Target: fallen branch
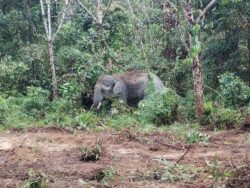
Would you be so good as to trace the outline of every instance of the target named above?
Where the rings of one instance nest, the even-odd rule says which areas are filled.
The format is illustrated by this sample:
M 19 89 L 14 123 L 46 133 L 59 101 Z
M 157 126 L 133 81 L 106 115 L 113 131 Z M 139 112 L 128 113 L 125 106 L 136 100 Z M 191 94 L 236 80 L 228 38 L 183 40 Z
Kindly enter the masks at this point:
M 168 147 L 169 147 L 180 150 L 183 150 L 183 148 L 169 144 L 163 143 L 160 144 L 167 146 Z
M 102 127 L 104 127 L 104 128 L 108 134 L 113 135 L 118 135 L 115 133 L 110 132 L 106 126 L 104 124 L 104 122 L 103 124 L 100 120 L 99 122 Z
M 190 149 L 191 149 L 192 145 L 189 145 L 187 149 L 183 155 L 175 162 L 178 163 L 183 159 Z

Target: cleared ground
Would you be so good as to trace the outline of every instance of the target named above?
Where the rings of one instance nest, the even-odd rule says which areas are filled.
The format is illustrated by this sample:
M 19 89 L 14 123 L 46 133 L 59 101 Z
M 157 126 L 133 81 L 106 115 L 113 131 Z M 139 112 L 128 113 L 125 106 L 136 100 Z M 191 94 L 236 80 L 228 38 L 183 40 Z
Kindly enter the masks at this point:
M 219 132 L 214 132 L 206 131 L 206 134 L 210 135 L 210 140 L 206 146 L 196 144 L 190 145 L 180 140 L 179 138 L 168 133 L 157 133 L 143 134 L 135 133 L 127 129 L 120 132 L 104 131 L 99 133 L 83 131 L 74 134 L 64 129 L 52 127 L 37 129 L 31 129 L 24 132 L 12 131 L 0 134 L 0 188 L 22 187 L 27 180 L 32 181 L 29 174 L 31 170 L 48 180 L 51 187 L 70 187 L 74 188 L 81 187 L 144 187 L 152 188 L 169 187 L 211 187 L 214 183 L 217 176 L 219 185 L 225 183 L 225 178 L 228 174 L 232 174 L 231 170 L 236 170 L 242 165 L 246 165 L 250 163 L 250 146 L 249 139 L 250 133 L 246 131 L 234 130 Z M 82 154 L 79 148 L 83 146 L 92 146 L 98 143 L 102 147 L 100 160 L 94 161 L 84 162 L 80 160 Z M 172 171 L 173 178 L 177 177 L 181 177 L 185 175 L 185 168 L 190 169 L 186 171 L 187 179 L 186 178 L 171 182 L 168 180 L 164 179 L 171 163 L 172 162 L 178 162 L 179 167 L 184 169 L 183 173 L 176 172 Z M 238 178 L 242 182 L 242 186 L 249 186 L 246 179 L 242 179 L 240 175 Z

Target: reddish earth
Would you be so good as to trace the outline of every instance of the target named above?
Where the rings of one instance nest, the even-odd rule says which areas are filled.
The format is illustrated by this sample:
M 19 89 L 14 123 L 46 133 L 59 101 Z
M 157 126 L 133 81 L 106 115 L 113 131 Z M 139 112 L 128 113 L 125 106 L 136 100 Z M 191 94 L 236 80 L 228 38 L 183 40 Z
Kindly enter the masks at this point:
M 33 129 L 23 132 L 12 131 L 0 134 L 0 188 L 22 187 L 29 177 L 28 173 L 30 169 L 40 173 L 50 181 L 50 186 L 57 188 L 70 187 L 74 188 L 81 187 L 105 187 L 103 181 L 96 181 L 102 170 L 112 167 L 115 169 L 116 173 L 106 187 L 142 187 L 146 188 L 189 187 L 210 187 L 214 184 L 214 179 L 207 165 L 206 160 L 210 162 L 216 160 L 219 164 L 219 171 L 222 172 L 226 169 L 234 169 L 244 164 L 249 164 L 250 160 L 250 153 L 249 132 L 234 130 L 222 132 L 205 132 L 211 136 L 207 146 L 194 144 L 187 152 L 188 144 L 183 142 L 179 138 L 168 133 L 155 133 L 145 134 L 133 133 L 127 129 L 120 132 L 112 133 L 111 131 L 95 132 L 79 132 L 73 134 L 63 129 L 52 127 L 50 128 Z M 199 172 L 194 179 L 187 181 L 182 181 L 170 182 L 158 180 L 158 178 L 147 175 L 157 169 L 161 169 L 165 166 L 161 161 L 170 161 L 175 162 L 181 159 L 178 164 L 188 164 L 193 166 L 194 170 L 199 168 Z M 103 150 L 101 159 L 97 161 L 84 162 L 80 160 L 81 154 L 79 148 L 84 145 L 93 145 L 98 142 L 101 143 Z M 219 184 L 224 184 L 223 180 L 219 179 Z M 81 182 L 86 182 L 87 184 L 81 186 Z M 186 156 L 183 155 L 187 150 Z

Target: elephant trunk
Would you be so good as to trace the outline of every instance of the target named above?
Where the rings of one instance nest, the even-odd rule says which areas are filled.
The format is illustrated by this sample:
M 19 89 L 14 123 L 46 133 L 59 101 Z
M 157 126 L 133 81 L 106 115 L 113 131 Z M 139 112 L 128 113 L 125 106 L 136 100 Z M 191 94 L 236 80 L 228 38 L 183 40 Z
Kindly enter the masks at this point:
M 99 88 L 95 88 L 93 100 L 93 106 L 95 109 L 99 109 L 101 104 L 102 99 L 103 101 L 103 96 L 101 92 L 101 89 Z

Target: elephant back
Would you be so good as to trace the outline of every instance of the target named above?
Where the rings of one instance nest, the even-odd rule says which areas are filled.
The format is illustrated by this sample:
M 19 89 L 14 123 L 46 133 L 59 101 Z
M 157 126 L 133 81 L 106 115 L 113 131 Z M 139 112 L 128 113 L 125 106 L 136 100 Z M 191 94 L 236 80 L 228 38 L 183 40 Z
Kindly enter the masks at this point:
M 120 78 L 121 79 L 123 80 L 127 88 L 127 92 L 128 98 L 142 98 L 144 95 L 144 91 L 148 82 L 148 73 L 147 73 L 143 71 L 129 71 L 131 72 L 127 72 L 121 75 Z

